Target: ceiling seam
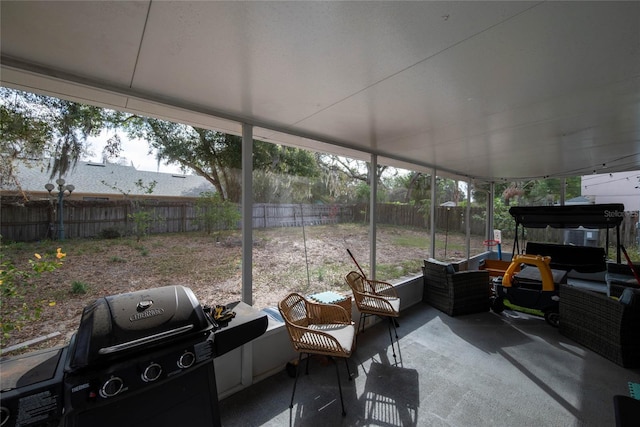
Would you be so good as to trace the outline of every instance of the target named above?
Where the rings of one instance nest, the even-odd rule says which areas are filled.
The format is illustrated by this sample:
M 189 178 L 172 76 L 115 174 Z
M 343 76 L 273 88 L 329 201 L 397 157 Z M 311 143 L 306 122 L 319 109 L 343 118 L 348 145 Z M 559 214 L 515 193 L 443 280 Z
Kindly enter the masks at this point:
M 129 88 L 133 88 L 133 82 L 135 78 L 136 73 L 143 42 L 144 42 L 144 38 L 146 33 L 146 28 L 149 18 L 151 6 L 153 0 L 150 0 L 148 4 L 147 12 L 146 14 L 141 36 L 137 52 L 133 70 L 131 78 L 129 84 Z

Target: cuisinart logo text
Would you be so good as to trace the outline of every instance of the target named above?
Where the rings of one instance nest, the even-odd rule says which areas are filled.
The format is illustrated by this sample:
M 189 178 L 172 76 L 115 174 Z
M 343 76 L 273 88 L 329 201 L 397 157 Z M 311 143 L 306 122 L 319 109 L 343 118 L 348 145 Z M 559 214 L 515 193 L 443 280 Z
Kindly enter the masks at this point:
M 156 308 L 158 309 L 149 309 L 139 313 L 133 314 L 135 315 L 130 316 L 130 321 L 136 321 L 144 319 L 161 315 L 164 313 L 164 309 L 160 308 Z

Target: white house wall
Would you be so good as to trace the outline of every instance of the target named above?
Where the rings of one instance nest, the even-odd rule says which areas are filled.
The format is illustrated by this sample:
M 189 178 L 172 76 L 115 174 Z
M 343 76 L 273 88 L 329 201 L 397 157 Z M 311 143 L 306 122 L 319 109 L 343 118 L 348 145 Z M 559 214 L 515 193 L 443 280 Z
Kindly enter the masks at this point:
M 592 199 L 596 204 L 617 203 L 624 203 L 626 211 L 640 211 L 640 171 L 632 171 L 630 172 L 625 172 L 606 174 L 599 174 L 584 176 L 581 177 L 581 187 L 582 195 Z

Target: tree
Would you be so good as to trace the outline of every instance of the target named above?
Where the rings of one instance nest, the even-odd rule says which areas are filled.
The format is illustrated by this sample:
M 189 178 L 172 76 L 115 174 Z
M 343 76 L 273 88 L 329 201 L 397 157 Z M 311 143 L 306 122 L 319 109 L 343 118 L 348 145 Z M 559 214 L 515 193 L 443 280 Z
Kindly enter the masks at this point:
M 369 191 L 374 175 L 379 186 L 378 191 L 385 192 L 384 184 L 382 177 L 384 173 L 390 167 L 385 165 L 378 165 L 374 174 L 371 167 L 371 163 L 339 156 L 319 153 L 317 156 L 318 165 L 322 172 L 323 176 L 327 177 L 327 187 L 334 200 L 338 200 L 342 199 L 352 201 L 354 200 L 365 201 L 369 200 Z
M 482 206 L 486 206 L 489 193 L 490 186 L 490 182 L 474 182 L 472 186 L 472 199 L 475 204 Z M 504 190 L 508 185 L 507 183 L 503 182 L 495 182 L 494 194 L 498 196 L 502 194 Z
M 15 162 L 20 158 L 24 159 L 41 157 L 47 143 L 50 139 L 52 131 L 47 122 L 42 120 L 32 120 L 22 111 L 18 111 L 8 108 L 4 103 L 0 105 L 0 183 L 2 187 L 6 188 L 10 186 L 14 186 L 20 190 L 20 185 L 16 178 L 15 171 Z
M 0 112 L 2 120 L 0 128 L 0 154 L 2 162 L 1 170 L 3 179 L 18 185 L 14 172 L 14 164 L 18 158 L 31 164 L 44 163 L 52 178 L 56 176 L 62 177 L 72 168 L 86 151 L 87 137 L 96 136 L 103 130 L 114 127 L 120 114 L 110 110 L 55 98 L 21 91 L 0 86 Z M 118 142 L 117 138 L 110 140 L 109 148 L 116 151 Z
M 510 183 L 502 192 L 502 197 L 508 206 L 512 199 L 516 199 L 518 204 L 525 205 L 551 205 L 559 203 L 563 180 L 559 178 L 547 178 L 545 179 L 536 179 L 527 181 L 515 182 Z M 565 198 L 570 199 L 581 195 L 580 182 L 580 177 L 566 177 Z
M 253 173 L 253 194 L 255 202 L 264 203 L 308 203 L 319 200 L 326 201 L 327 189 L 318 178 L 321 174 L 314 154 L 308 151 L 254 140 Z
M 137 116 L 131 116 L 122 122 L 130 136 L 147 140 L 159 161 L 163 160 L 194 171 L 209 181 L 224 200 L 239 202 L 241 193 L 241 183 L 240 178 L 242 141 L 241 137 L 224 133 L 156 119 Z M 304 150 L 253 140 L 253 169 L 294 175 L 315 176 L 318 172 L 313 156 Z
M 431 175 L 418 172 L 412 172 L 406 177 L 405 182 L 406 193 L 405 202 L 429 200 L 431 197 L 430 190 L 431 192 Z
M 180 165 L 185 170 L 192 170 L 211 182 L 224 200 L 239 201 L 241 185 L 240 180 L 242 142 L 240 137 L 181 124 L 114 111 L 50 97 L 0 87 L 0 112 L 2 120 L 0 139 L 1 172 L 4 183 L 11 182 L 19 188 L 14 172 L 14 161 L 30 159 L 29 164 L 40 163 L 51 172 L 51 177 L 65 175 L 87 151 L 87 137 L 99 135 L 104 130 L 114 130 L 113 134 L 108 140 L 102 156 L 116 160 L 121 151 L 121 143 L 115 130 L 123 129 L 131 136 L 148 140 L 150 154 L 155 154 L 157 160 Z M 258 170 L 311 177 L 320 174 L 314 155 L 304 150 L 254 140 L 253 169 Z

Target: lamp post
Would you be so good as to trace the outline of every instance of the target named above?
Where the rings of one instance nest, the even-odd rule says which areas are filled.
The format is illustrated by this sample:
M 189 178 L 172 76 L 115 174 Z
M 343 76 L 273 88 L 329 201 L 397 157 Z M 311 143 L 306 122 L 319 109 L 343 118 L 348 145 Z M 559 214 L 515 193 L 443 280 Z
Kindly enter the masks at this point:
M 64 232 L 63 209 L 63 198 L 65 195 L 69 195 L 74 191 L 75 187 L 71 184 L 65 185 L 66 183 L 64 179 L 60 178 L 55 181 L 58 186 L 57 201 L 58 199 L 58 214 L 59 218 L 58 237 L 59 240 L 64 240 Z M 51 196 L 53 196 L 52 192 L 56 187 L 51 183 L 46 183 L 45 188 Z

